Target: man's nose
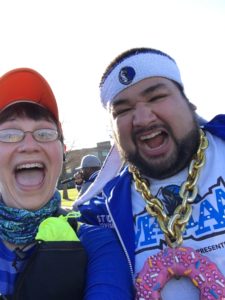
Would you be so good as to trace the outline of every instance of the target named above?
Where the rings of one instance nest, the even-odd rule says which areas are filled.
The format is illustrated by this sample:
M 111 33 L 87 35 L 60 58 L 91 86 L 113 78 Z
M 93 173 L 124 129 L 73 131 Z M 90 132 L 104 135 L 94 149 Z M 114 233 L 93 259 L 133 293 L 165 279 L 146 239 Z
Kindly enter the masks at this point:
M 141 127 L 146 126 L 155 121 L 157 117 L 156 116 L 150 105 L 149 105 L 142 103 L 141 104 L 137 104 L 135 110 L 134 109 L 133 122 L 133 126 L 136 127 Z

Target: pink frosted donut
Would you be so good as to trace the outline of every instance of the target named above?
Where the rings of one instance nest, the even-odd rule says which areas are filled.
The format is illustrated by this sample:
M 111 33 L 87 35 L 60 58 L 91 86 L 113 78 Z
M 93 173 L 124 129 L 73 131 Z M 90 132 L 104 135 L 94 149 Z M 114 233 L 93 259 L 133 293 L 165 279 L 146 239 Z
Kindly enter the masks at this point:
M 175 276 L 182 277 L 186 277 L 190 278 L 192 282 L 200 291 L 200 300 L 212 300 L 216 299 L 221 300 L 225 300 L 225 278 L 214 263 L 211 262 L 207 257 L 203 256 L 191 248 L 181 248 L 167 248 L 159 252 L 157 255 L 149 257 L 146 261 L 142 269 L 136 279 L 136 300 L 147 300 L 145 299 L 157 300 L 161 299 L 160 294 L 161 290 L 170 279 Z

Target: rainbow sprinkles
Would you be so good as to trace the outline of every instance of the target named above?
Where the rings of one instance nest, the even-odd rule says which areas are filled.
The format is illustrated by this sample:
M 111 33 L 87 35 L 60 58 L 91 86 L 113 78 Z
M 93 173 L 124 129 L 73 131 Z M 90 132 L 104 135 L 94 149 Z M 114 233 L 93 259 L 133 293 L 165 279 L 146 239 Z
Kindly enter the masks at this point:
M 143 268 L 136 279 L 136 288 L 137 292 L 136 296 L 136 300 L 156 300 L 160 299 L 160 293 L 164 286 L 171 278 L 188 277 L 192 282 L 200 291 L 200 300 L 225 300 L 225 281 L 224 277 L 218 269 L 216 265 L 210 261 L 207 257 L 203 256 L 191 248 L 185 247 L 186 248 L 179 247 L 181 248 L 167 248 L 159 252 L 157 255 L 149 257 L 146 261 Z

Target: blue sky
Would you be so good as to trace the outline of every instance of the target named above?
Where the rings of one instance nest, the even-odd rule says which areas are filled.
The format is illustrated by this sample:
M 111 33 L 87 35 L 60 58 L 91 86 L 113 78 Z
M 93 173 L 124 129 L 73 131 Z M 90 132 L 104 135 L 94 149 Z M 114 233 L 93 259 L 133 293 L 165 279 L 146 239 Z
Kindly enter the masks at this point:
M 168 53 L 176 60 L 180 70 L 188 98 L 197 105 L 199 114 L 208 119 L 212 118 L 216 114 L 225 112 L 225 47 L 224 43 L 225 21 L 225 0 L 102 0 L 6 0 L 1 0 L 0 5 L 1 46 L 0 52 L 1 56 L 0 70 L 2 74 L 15 67 L 30 67 L 35 69 L 45 76 L 52 88 L 58 101 L 59 109 L 68 148 L 74 147 L 78 148 L 95 146 L 96 143 L 109 139 L 109 129 L 107 115 L 100 104 L 98 87 L 101 76 L 108 64 L 121 52 L 134 47 L 150 47 L 159 49 Z

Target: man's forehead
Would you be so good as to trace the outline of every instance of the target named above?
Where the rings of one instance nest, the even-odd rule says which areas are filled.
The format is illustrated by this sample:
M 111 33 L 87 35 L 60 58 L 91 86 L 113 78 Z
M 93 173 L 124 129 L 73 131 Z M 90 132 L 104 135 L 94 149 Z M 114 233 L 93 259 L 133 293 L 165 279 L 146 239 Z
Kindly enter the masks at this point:
M 147 78 L 125 89 L 116 95 L 112 101 L 111 100 L 110 106 L 114 107 L 115 106 L 122 104 L 127 101 L 130 97 L 135 97 L 138 93 L 138 95 L 143 96 L 150 94 L 148 93 L 153 93 L 159 91 L 166 90 L 170 88 L 174 88 L 175 86 L 173 82 L 172 81 L 165 78 L 159 77 L 154 77 L 150 78 Z

